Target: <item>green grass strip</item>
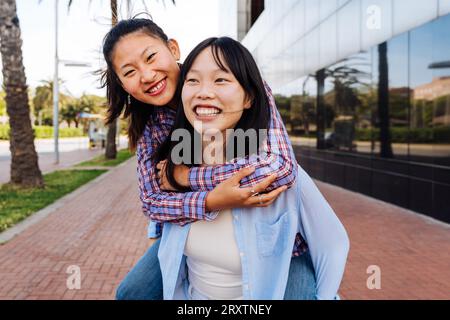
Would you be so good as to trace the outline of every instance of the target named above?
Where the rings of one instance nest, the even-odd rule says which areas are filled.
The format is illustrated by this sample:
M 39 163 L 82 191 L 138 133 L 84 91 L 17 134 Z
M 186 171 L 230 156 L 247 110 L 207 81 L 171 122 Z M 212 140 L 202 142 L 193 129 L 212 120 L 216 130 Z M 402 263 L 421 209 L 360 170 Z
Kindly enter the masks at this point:
M 115 166 L 127 160 L 133 156 L 135 156 L 127 149 L 122 149 L 117 152 L 117 157 L 118 158 L 110 160 L 104 158 L 106 157 L 103 155 L 97 157 L 92 159 L 93 160 L 86 161 L 76 165 L 77 167 L 94 166 Z
M 41 189 L 37 188 L 22 189 L 16 186 L 9 184 L 5 184 L 0 187 L 0 232 L 5 230 L 37 211 L 51 204 L 60 198 L 97 177 L 108 170 L 66 170 L 62 171 L 57 171 L 44 175 L 45 187 Z

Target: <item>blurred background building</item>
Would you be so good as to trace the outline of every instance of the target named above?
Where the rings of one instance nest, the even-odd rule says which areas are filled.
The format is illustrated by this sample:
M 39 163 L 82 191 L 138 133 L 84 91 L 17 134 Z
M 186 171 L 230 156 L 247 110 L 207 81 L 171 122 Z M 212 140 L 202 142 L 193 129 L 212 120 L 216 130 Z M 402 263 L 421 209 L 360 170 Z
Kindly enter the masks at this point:
M 250 50 L 256 59 L 263 75 L 274 91 L 279 109 L 290 132 L 299 162 L 314 178 L 413 210 L 450 223 L 450 0 L 220 0 L 221 19 L 220 32 L 239 40 Z

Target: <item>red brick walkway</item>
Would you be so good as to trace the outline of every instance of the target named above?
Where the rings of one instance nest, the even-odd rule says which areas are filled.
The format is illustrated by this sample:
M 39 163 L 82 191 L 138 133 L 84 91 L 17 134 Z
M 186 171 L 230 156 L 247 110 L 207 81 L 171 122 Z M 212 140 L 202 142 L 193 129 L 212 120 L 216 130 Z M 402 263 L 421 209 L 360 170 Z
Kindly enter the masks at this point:
M 68 201 L 61 207 L 41 221 L 0 247 L 0 299 L 113 299 L 116 286 L 145 250 L 149 243 L 146 237 L 146 220 L 142 215 L 138 198 L 135 168 L 135 157 L 124 165 L 114 169 L 99 178 L 86 190 Z M 405 210 L 332 186 L 319 183 L 320 188 L 345 225 L 351 241 L 350 254 L 340 293 L 343 299 L 450 299 L 450 228 L 446 225 L 436 224 L 417 215 L 410 214 Z M 381 290 L 369 290 L 366 286 L 367 275 L 366 270 L 369 265 L 378 265 L 381 269 Z M 72 265 L 80 266 L 81 275 L 81 290 L 68 290 L 66 283 L 68 277 L 67 268 Z
M 115 287 L 145 250 L 148 244 L 146 237 L 146 220 L 140 210 L 135 166 L 136 160 L 133 158 L 123 166 L 116 168 L 101 176 L 87 190 L 71 200 L 41 221 L 0 247 L 0 299 L 113 299 Z M 81 275 L 81 290 L 67 290 L 66 280 L 70 276 L 66 272 L 70 265 L 80 266 Z

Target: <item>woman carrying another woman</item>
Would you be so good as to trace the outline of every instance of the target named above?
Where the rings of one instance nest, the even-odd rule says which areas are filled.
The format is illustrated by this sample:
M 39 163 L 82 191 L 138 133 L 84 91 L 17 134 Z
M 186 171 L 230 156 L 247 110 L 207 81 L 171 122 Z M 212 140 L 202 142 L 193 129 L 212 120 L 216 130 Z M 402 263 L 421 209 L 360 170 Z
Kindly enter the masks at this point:
M 297 166 L 292 149 L 269 88 L 265 87 L 270 113 L 269 130 L 267 139 L 264 143 L 264 157 L 255 157 L 239 158 L 222 165 L 195 167 L 175 166 L 174 175 L 182 186 L 191 188 L 189 192 L 164 192 L 163 187 L 170 188 L 165 182 L 160 183 L 154 157 L 154 153 L 169 135 L 174 123 L 176 112 L 175 92 L 180 71 L 177 62 L 179 58 L 179 49 L 175 40 L 169 40 L 162 30 L 153 22 L 147 19 L 132 19 L 122 21 L 109 32 L 105 39 L 103 51 L 108 67 L 103 80 L 106 86 L 109 103 L 109 122 L 114 121 L 125 110 L 125 117 L 129 119 L 129 139 L 131 147 L 137 149 L 139 183 L 144 213 L 152 219 L 149 228 L 149 237 L 159 237 L 163 221 L 178 225 L 185 225 L 195 221 L 212 221 L 217 215 L 215 211 L 234 208 L 259 207 L 270 205 L 284 189 L 279 186 L 292 186 L 297 176 Z M 161 275 L 157 255 L 159 240 L 145 254 L 122 282 L 117 291 L 117 299 L 162 299 L 162 288 Z M 292 259 L 285 299 L 300 299 L 316 297 L 316 288 L 315 275 L 308 252 L 302 254 L 306 249 L 306 244 L 298 233 L 294 247 L 293 254 L 300 257 Z M 263 197 L 252 197 L 257 192 L 267 191 L 271 191 Z M 331 298 L 318 296 L 316 298 Z

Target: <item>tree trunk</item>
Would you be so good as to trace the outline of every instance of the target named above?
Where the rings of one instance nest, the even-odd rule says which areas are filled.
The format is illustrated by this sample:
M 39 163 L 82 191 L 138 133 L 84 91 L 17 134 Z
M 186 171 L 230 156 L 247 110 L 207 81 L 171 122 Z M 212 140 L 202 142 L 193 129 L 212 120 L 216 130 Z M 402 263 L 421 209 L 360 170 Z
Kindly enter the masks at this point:
M 10 120 L 10 141 L 11 163 L 11 182 L 26 187 L 41 187 L 44 185 L 42 175 L 38 165 L 38 158 L 34 144 L 34 135 L 31 123 L 26 80 L 21 48 L 22 44 L 19 20 L 17 16 L 15 0 L 2 0 L 0 3 L 0 48 L 3 66 L 3 83 L 6 94 L 6 98 L 7 112 Z
M 117 128 L 117 119 L 110 124 L 108 125 L 108 129 L 106 142 L 105 157 L 107 159 L 115 159 L 117 154 L 116 140 Z M 118 21 L 117 14 L 117 0 L 111 0 L 110 3 L 112 18 L 112 26 L 116 25 Z

